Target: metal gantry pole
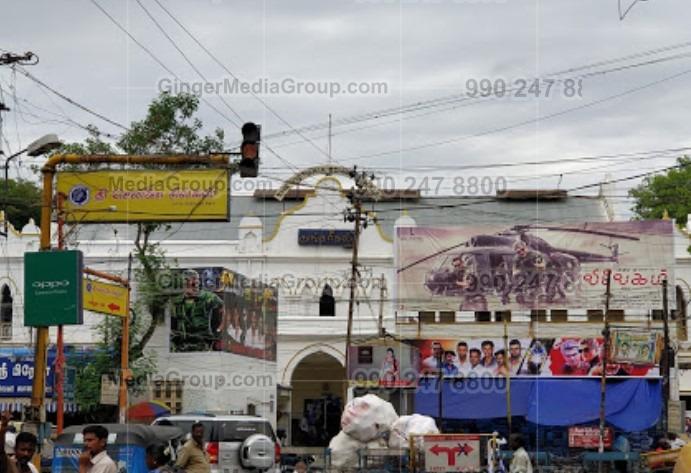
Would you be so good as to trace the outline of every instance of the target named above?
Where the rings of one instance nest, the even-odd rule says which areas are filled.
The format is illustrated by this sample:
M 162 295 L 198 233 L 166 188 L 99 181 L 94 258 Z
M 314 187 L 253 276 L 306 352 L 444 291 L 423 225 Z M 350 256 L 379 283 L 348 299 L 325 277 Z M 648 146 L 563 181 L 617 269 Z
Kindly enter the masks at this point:
M 604 340 L 602 366 L 601 381 L 599 427 L 599 442 L 598 453 L 604 453 L 606 413 L 606 390 L 607 364 L 609 357 L 610 332 L 609 325 L 608 316 L 611 294 L 611 270 L 607 270 L 607 274 L 604 317 L 604 327 L 603 334 Z M 601 472 L 603 461 L 598 462 L 598 471 Z
M 362 209 L 361 202 L 358 196 L 354 196 L 355 222 L 351 268 L 350 289 L 347 324 L 346 345 L 346 349 L 345 353 L 346 361 L 346 370 L 348 366 L 350 354 L 350 349 L 352 341 L 352 330 L 357 281 L 358 279 L 358 253 L 360 229 Z
M 668 295 L 668 281 L 664 278 L 662 285 L 663 295 L 662 293 L 663 309 L 663 328 L 664 332 L 662 365 L 663 397 L 663 406 L 662 427 L 665 434 L 668 430 L 669 414 L 670 384 L 670 369 L 671 365 L 670 354 L 669 326 L 668 322 L 669 318 Z

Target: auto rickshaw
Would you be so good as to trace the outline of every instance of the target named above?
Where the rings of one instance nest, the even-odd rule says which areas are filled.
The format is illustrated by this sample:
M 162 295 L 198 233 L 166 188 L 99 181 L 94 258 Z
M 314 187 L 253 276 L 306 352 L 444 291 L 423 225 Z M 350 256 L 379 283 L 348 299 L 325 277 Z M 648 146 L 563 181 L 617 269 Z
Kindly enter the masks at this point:
M 148 473 L 146 462 L 146 449 L 150 444 L 170 445 L 173 453 L 177 444 L 183 440 L 184 434 L 180 428 L 172 426 L 153 426 L 134 424 L 100 424 L 108 430 L 107 453 L 118 466 L 118 473 Z M 83 450 L 83 438 L 82 431 L 85 425 L 67 427 L 58 438 L 55 443 L 52 465 L 52 473 L 79 473 L 79 457 Z

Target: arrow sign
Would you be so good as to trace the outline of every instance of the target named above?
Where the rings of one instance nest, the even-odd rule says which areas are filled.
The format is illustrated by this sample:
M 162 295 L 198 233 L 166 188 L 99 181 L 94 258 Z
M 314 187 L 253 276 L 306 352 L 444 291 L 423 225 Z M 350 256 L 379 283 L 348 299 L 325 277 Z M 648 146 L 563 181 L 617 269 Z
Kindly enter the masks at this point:
M 122 317 L 127 317 L 128 295 L 128 289 L 117 284 L 107 283 L 95 280 L 84 279 L 83 302 L 84 310 Z
M 480 468 L 480 436 L 476 435 L 464 435 L 456 434 L 454 435 L 434 435 L 424 436 L 425 454 L 425 470 L 429 472 L 440 473 L 466 471 L 478 471 Z

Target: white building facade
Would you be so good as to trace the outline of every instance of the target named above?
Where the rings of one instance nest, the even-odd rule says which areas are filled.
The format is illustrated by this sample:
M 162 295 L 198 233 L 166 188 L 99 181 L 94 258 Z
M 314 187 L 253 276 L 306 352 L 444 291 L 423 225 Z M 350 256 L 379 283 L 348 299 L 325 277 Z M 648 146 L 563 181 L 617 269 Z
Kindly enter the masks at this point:
M 231 198 L 231 222 L 173 224 L 171 229 L 156 236 L 172 266 L 183 268 L 223 267 L 279 287 L 278 341 L 276 363 L 227 353 L 170 353 L 170 314 L 158 328 L 146 348 L 156 356 L 159 386 L 151 388 L 145 397 L 165 400 L 177 412 L 210 411 L 257 413 L 272 420 L 291 444 L 323 444 L 323 439 L 314 438 L 314 419 L 308 419 L 315 404 L 326 413 L 322 419 L 324 430 L 338 429 L 337 416 L 346 397 L 345 353 L 352 254 L 350 245 L 313 245 L 300 240 L 300 230 L 353 230 L 353 224 L 343 220 L 343 210 L 350 206 L 343 178 L 323 177 L 307 192 L 299 193 L 295 199 L 279 202 L 270 196 Z M 468 336 L 502 337 L 503 323 L 493 323 L 498 316 L 457 312 L 450 321 L 447 314 L 427 314 L 424 324 L 419 323 L 418 313 L 396 313 L 392 300 L 394 284 L 394 230 L 396 226 L 424 225 L 507 224 L 535 221 L 534 202 L 491 202 L 479 209 L 428 207 L 433 200 L 411 196 L 363 206 L 380 222 L 363 228 L 359 243 L 359 280 L 353 320 L 353 339 L 376 337 L 381 329 L 404 338 L 427 338 L 452 333 Z M 5 292 L 2 328 L 2 346 L 26 347 L 32 345 L 32 330 L 23 326 L 23 253 L 39 249 L 39 230 L 32 223 L 20 231 L 12 231 L 2 245 L 0 286 Z M 68 247 L 82 250 L 87 267 L 124 276 L 135 230 L 133 225 L 83 225 L 67 235 Z M 570 311 L 566 320 L 548 314 L 514 314 L 510 321 L 517 331 L 533 336 L 538 323 L 541 334 L 591 336 L 601 330 L 601 323 L 589 317 L 586 311 Z M 573 221 L 604 221 L 613 219 L 610 206 L 603 197 L 542 204 L 538 221 L 557 222 L 566 215 Z M 86 312 L 84 326 L 65 328 L 65 344 L 89 346 L 95 344 L 94 328 L 105 316 Z M 659 324 L 646 313 L 625 315 L 628 322 Z M 687 256 L 679 252 L 676 258 L 691 269 Z M 688 285 L 681 288 L 688 301 Z M 691 281 L 691 275 L 680 274 L 685 281 Z M 55 342 L 55 329 L 51 328 L 51 342 Z

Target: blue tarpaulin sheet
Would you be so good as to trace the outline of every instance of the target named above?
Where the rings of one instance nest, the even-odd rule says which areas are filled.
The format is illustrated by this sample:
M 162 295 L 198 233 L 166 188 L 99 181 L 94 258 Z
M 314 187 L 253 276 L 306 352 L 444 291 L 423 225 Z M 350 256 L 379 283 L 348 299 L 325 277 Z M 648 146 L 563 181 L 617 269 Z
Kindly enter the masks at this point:
M 531 422 L 542 425 L 565 426 L 590 422 L 599 419 L 600 397 L 600 380 L 596 378 L 525 378 L 511 380 L 511 415 L 524 416 Z M 647 429 L 656 424 L 661 414 L 662 402 L 662 388 L 660 379 L 629 378 L 629 379 L 608 379 L 606 393 L 606 421 L 625 431 L 638 431 Z M 443 417 L 450 419 L 486 419 L 506 416 L 506 394 L 507 380 L 503 378 L 478 378 L 450 379 L 443 379 L 442 399 Z M 415 412 L 435 417 L 439 416 L 439 379 L 420 379 L 415 399 Z

